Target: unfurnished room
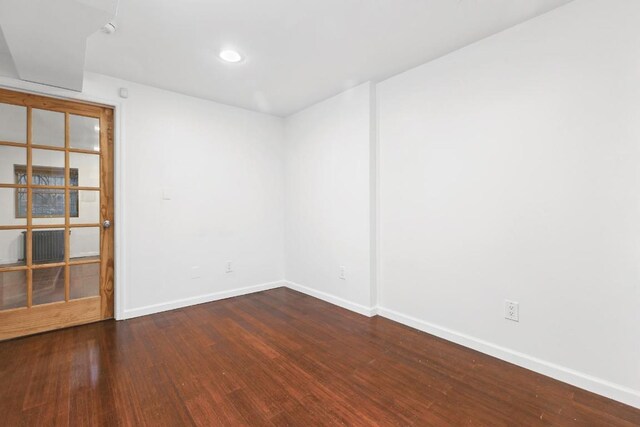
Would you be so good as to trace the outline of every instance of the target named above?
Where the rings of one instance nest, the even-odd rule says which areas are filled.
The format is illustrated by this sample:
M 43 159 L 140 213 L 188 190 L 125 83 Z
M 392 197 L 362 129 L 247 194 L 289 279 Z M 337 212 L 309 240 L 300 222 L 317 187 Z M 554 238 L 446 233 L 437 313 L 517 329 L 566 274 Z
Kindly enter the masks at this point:
M 0 0 L 0 426 L 640 426 L 640 0 Z

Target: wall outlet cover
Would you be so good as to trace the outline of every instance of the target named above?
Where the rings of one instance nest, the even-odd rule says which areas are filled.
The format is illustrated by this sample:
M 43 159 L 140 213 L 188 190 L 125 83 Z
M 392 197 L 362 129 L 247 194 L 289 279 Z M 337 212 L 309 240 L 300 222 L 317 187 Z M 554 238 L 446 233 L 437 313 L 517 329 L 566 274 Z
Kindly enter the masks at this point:
M 505 307 L 504 305 L 505 313 L 505 318 L 512 321 L 519 322 L 519 303 L 514 301 L 506 300 L 505 301 Z

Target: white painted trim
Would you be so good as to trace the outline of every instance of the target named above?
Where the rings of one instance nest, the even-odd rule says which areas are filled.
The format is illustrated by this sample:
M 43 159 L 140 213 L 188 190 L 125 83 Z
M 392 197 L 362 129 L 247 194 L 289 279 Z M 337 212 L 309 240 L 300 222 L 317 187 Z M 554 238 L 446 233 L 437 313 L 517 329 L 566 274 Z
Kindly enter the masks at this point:
M 382 307 L 377 307 L 373 310 L 379 315 L 419 330 L 497 358 L 572 385 L 635 407 L 640 408 L 640 391 L 635 390 L 580 372 L 522 353 L 440 326 Z
M 124 206 L 125 194 L 125 156 L 123 156 L 123 147 L 125 139 L 124 103 L 119 98 L 106 98 L 44 85 L 0 76 L 0 88 L 19 91 L 68 100 L 82 101 L 103 104 L 114 108 L 114 161 L 115 165 L 114 174 L 114 189 L 115 193 L 114 204 L 115 213 L 114 224 L 115 228 L 114 269 L 114 316 L 117 321 L 123 319 L 124 314 L 126 287 L 124 270 L 126 272 L 125 261 L 124 238 L 125 234 L 125 210 Z
M 216 301 L 233 297 L 240 296 L 272 289 L 285 286 L 284 281 L 276 281 L 252 286 L 213 293 L 161 303 L 141 307 L 133 309 L 124 310 L 124 315 L 123 319 L 128 319 L 157 313 L 200 304 Z
M 379 175 L 380 166 L 379 159 L 378 117 L 377 84 L 371 83 L 370 82 L 369 125 L 369 161 L 370 175 L 369 179 L 370 189 L 370 232 L 369 236 L 370 244 L 370 276 L 371 280 L 370 293 L 370 304 L 374 307 L 378 304 L 380 292 L 380 256 L 379 245 L 380 241 L 379 234 L 379 214 L 380 210 L 379 205 L 380 198 L 379 187 L 380 180 Z
M 380 120 L 377 84 L 372 84 L 371 116 L 371 135 L 373 154 L 373 160 L 372 165 L 374 171 L 370 185 L 373 189 L 373 195 L 374 201 L 371 215 L 373 220 L 372 243 L 372 267 L 374 272 L 372 276 L 373 283 L 372 286 L 372 300 L 375 311 L 381 300 L 382 289 L 381 282 L 382 273 L 381 268 L 382 264 L 381 259 L 381 224 L 380 219 L 381 207 L 381 196 L 380 185 L 381 181 L 380 128 Z
M 367 307 L 324 292 L 319 291 L 290 281 L 285 281 L 286 286 L 291 289 L 305 294 L 322 300 L 357 313 L 370 317 L 375 314 L 375 309 L 371 307 Z

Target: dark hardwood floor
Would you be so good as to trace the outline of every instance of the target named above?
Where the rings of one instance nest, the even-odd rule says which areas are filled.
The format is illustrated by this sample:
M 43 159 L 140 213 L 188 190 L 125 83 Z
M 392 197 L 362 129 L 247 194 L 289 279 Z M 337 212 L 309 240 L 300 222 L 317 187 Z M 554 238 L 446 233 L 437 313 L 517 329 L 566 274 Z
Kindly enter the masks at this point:
M 231 425 L 304 426 L 336 425 L 488 425 L 549 425 L 622 426 L 640 425 L 640 411 L 379 317 L 367 318 L 284 288 L 120 322 L 109 321 L 0 343 L 0 426 L 86 425 L 131 426 Z

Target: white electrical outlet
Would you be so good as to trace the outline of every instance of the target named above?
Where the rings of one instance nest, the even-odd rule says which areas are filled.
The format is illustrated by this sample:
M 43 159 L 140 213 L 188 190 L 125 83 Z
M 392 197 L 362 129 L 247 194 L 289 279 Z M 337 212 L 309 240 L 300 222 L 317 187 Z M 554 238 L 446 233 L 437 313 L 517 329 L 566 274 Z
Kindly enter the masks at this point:
M 226 264 L 226 273 L 230 273 L 233 272 L 232 263 L 231 261 L 227 261 Z
M 201 278 L 200 269 L 200 267 L 198 266 L 193 266 L 191 269 L 191 277 L 192 279 L 196 279 Z
M 519 322 L 519 303 L 517 302 L 512 301 L 508 300 L 505 300 L 505 318 L 512 321 Z
M 339 278 L 343 280 L 346 280 L 346 268 L 344 266 L 340 266 L 339 271 Z

